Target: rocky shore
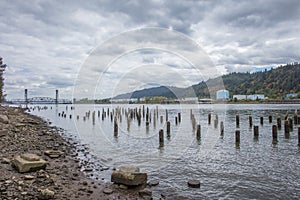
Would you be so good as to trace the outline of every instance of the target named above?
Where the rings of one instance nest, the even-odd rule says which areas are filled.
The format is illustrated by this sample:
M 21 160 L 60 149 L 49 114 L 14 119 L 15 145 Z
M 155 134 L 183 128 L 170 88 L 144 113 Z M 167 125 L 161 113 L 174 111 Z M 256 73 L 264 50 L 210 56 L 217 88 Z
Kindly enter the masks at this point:
M 49 124 L 40 118 L 30 115 L 20 108 L 8 107 L 0 106 L 0 199 L 99 199 L 103 200 L 108 199 L 151 199 L 151 190 L 142 188 L 137 188 L 129 189 L 123 185 L 101 182 L 101 180 L 96 180 L 86 176 L 82 171 L 81 161 L 78 157 L 78 150 L 73 143 L 65 139 L 59 132 L 57 128 L 49 126 Z M 27 153 L 36 155 L 46 162 L 46 168 L 21 173 L 13 166 L 13 162 L 16 157 Z

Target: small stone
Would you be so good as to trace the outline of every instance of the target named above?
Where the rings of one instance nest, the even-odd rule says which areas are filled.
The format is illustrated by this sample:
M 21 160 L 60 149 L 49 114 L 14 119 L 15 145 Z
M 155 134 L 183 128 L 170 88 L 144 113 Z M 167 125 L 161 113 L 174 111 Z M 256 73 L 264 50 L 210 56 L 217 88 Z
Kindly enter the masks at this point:
M 192 187 L 193 188 L 200 188 L 200 181 L 196 180 L 189 180 L 188 182 L 188 186 Z
M 124 190 L 128 189 L 128 186 L 121 184 L 120 184 L 119 188 L 122 189 L 126 189 Z
M 152 180 L 148 182 L 148 185 L 151 186 L 156 186 L 160 183 L 159 182 L 158 180 Z
M 139 196 L 143 197 L 148 196 L 152 196 L 152 191 L 150 189 L 146 188 L 138 192 L 139 194 Z
M 112 194 L 113 192 L 113 190 L 109 188 L 105 188 L 103 191 L 104 194 Z
M 34 176 L 29 175 L 25 175 L 24 178 L 26 180 L 31 180 L 35 178 Z
M 83 181 L 82 185 L 83 184 L 84 185 L 88 185 L 87 181 Z
M 7 124 L 9 123 L 9 119 L 8 119 L 7 115 L 0 114 L 0 122 Z
M 85 168 L 84 171 L 86 172 L 90 172 L 94 170 L 91 168 Z
M 44 154 L 50 157 L 51 158 L 57 158 L 59 157 L 64 153 L 58 150 L 46 150 L 45 149 Z
M 2 161 L 3 164 L 10 164 L 10 160 L 7 158 L 3 158 Z
M 41 190 L 41 194 L 40 198 L 45 200 L 49 199 L 53 199 L 55 194 L 54 192 L 48 189 L 43 189 L 45 190 Z

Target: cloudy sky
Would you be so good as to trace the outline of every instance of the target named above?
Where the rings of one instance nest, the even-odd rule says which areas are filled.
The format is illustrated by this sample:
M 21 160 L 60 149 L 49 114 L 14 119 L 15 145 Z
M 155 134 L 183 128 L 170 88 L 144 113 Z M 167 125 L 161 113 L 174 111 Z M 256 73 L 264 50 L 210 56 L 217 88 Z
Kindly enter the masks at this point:
M 235 71 L 252 71 L 257 67 L 275 66 L 291 62 L 300 61 L 300 0 L 253 0 L 249 1 L 227 0 L 172 0 L 168 1 L 152 0 L 145 1 L 131 0 L 94 0 L 85 1 L 65 0 L 61 1 L 51 0 L 0 0 L 0 55 L 8 66 L 5 73 L 5 90 L 8 99 L 17 98 L 22 98 L 24 89 L 28 88 L 30 96 L 55 96 L 55 89 L 59 89 L 61 98 L 72 98 L 75 92 L 77 97 L 101 98 L 137 89 L 165 84 L 184 87 L 214 76 Z M 184 55 L 189 51 L 196 55 L 193 45 L 188 39 L 198 44 L 201 49 L 205 62 L 209 60 L 213 63 L 208 71 L 199 71 L 192 61 Z M 170 34 L 160 35 L 159 31 L 152 35 L 148 33 L 136 34 L 135 30 L 148 28 L 153 27 L 169 30 Z M 87 83 L 93 82 L 91 89 Z M 128 37 L 127 32 L 135 33 Z M 173 48 L 181 50 L 178 54 Z M 134 42 L 144 45 L 137 46 Z M 173 44 L 163 46 L 159 44 Z

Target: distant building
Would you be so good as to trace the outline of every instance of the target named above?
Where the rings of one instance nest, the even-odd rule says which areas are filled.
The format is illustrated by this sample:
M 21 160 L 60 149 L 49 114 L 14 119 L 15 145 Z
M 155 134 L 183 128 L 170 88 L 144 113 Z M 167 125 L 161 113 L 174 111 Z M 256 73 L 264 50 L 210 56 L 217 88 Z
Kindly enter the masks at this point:
M 262 94 L 254 94 L 252 95 L 247 95 L 247 100 L 260 100 L 265 99 L 265 96 Z
M 292 98 L 297 98 L 298 96 L 298 94 L 297 93 L 293 93 L 291 94 L 286 94 L 286 97 L 287 99 Z
M 225 100 L 229 99 L 229 91 L 227 90 L 218 90 L 216 93 L 216 99 L 219 100 Z
M 242 100 L 246 100 L 247 99 L 247 95 L 233 95 L 233 99 Z

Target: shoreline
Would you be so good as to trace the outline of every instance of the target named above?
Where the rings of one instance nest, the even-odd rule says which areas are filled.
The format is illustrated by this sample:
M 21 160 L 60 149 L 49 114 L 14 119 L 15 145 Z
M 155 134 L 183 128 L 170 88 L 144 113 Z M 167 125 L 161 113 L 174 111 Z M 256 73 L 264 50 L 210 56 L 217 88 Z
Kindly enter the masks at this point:
M 23 108 L 0 106 L 0 166 L 0 199 L 94 199 L 152 199 L 149 196 L 145 198 L 139 196 L 139 188 L 128 189 L 113 183 L 106 183 L 93 176 L 92 171 L 97 170 L 100 174 L 103 169 L 88 168 L 89 163 L 89 159 L 81 159 L 80 154 L 84 156 L 89 154 L 88 149 L 83 145 L 76 146 L 77 142 L 63 136 L 60 128 L 50 126 L 50 124 L 38 117 L 25 112 Z M 13 158 L 24 153 L 33 153 L 39 156 L 47 162 L 45 170 L 24 173 L 20 173 L 12 166 L 11 162 Z M 59 157 L 51 158 L 43 152 L 47 150 L 53 150 L 63 152 Z M 52 197 L 47 198 L 42 193 L 46 190 L 51 191 Z

